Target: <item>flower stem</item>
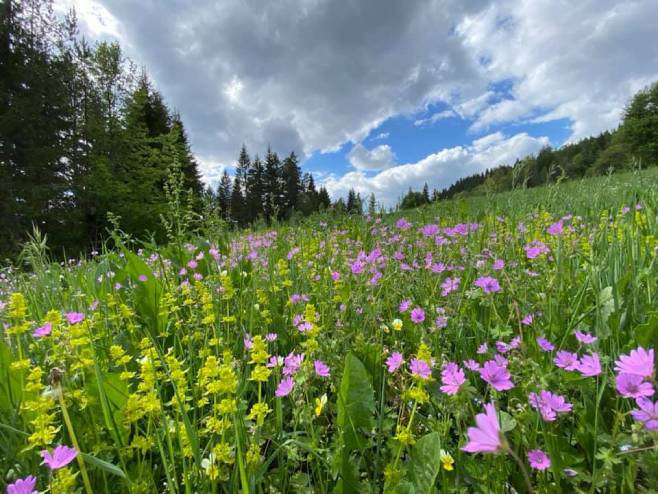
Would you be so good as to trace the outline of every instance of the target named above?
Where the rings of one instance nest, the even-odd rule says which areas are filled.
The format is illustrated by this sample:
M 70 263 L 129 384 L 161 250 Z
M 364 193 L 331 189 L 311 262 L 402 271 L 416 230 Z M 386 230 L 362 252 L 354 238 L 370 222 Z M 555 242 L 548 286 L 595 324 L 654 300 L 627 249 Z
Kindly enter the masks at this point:
M 528 490 L 527 493 L 531 494 L 534 492 L 530 478 L 526 469 L 523 463 L 516 453 L 510 448 L 506 450 L 515 461 L 519 467 L 522 473 Z
M 86 468 L 81 452 L 67 409 L 63 395 L 61 384 L 57 386 L 57 394 L 65 424 L 67 428 L 70 438 L 74 447 L 78 453 L 76 457 L 81 473 L 87 494 L 93 494 L 89 478 L 87 473 Z

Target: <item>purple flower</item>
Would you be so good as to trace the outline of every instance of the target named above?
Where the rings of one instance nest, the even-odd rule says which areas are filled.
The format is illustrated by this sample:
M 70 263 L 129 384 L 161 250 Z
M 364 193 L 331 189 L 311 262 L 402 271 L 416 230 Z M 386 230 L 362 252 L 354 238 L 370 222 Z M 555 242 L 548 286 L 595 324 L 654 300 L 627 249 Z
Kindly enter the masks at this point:
M 71 325 L 73 325 L 82 322 L 85 318 L 84 314 L 76 312 L 67 312 L 66 315 L 67 322 Z
M 48 450 L 42 450 L 40 453 L 45 463 L 51 470 L 55 470 L 65 466 L 75 459 L 78 453 L 76 449 L 63 445 L 59 445 L 54 448 L 52 455 Z
M 404 361 L 403 356 L 398 352 L 394 352 L 386 359 L 386 364 L 388 368 L 388 373 L 393 373 L 401 366 Z
M 320 377 L 329 377 L 330 375 L 330 368 L 323 362 L 319 360 L 315 360 L 314 363 L 314 369 L 316 374 Z
M 644 378 L 638 375 L 621 373 L 616 378 L 616 389 L 621 396 L 628 398 L 639 398 L 645 396 L 652 396 L 655 391 L 652 384 L 649 382 L 643 382 Z
M 469 370 L 478 372 L 480 369 L 480 364 L 474 360 L 473 359 L 469 359 L 469 360 L 464 361 L 464 366 L 469 369 Z
M 446 296 L 453 291 L 457 290 L 459 286 L 460 280 L 457 276 L 453 278 L 447 278 L 442 282 L 441 286 L 442 290 L 441 295 L 445 297 Z
M 597 353 L 592 353 L 591 355 L 587 355 L 582 357 L 578 366 L 577 370 L 584 376 L 589 377 L 593 377 L 597 376 L 602 373 L 599 357 Z
M 503 449 L 501 431 L 497 416 L 495 407 L 492 403 L 484 404 L 485 413 L 476 415 L 475 419 L 477 427 L 469 427 L 467 431 L 469 442 L 461 449 L 466 452 L 473 453 L 495 453 Z
M 562 233 L 564 229 L 564 226 L 562 221 L 558 221 L 548 227 L 547 232 L 551 235 L 558 235 Z
M 521 321 L 521 323 L 526 326 L 530 326 L 533 322 L 534 319 L 532 314 L 527 314 Z
M 443 392 L 449 395 L 455 395 L 461 386 L 465 381 L 465 375 L 463 370 L 455 363 L 449 362 L 444 365 L 441 373 L 442 383 L 443 384 L 440 388 Z
M 292 377 L 287 377 L 281 381 L 278 386 L 275 392 L 275 397 L 284 397 L 288 395 L 292 390 L 294 386 L 294 381 Z
M 645 350 L 642 346 L 630 351 L 630 355 L 621 355 L 615 363 L 615 370 L 620 373 L 633 374 L 645 377 L 652 377 L 654 374 L 654 349 Z
M 283 375 L 289 376 L 294 375 L 299 369 L 304 359 L 304 354 L 295 354 L 291 352 L 284 360 L 284 364 Z
M 554 345 L 549 341 L 543 337 L 538 337 L 537 336 L 536 341 L 541 350 L 545 352 L 550 352 L 554 350 Z
M 568 371 L 573 371 L 577 370 L 580 364 L 577 354 L 565 351 L 558 351 L 554 360 L 555 365 L 558 367 Z
M 38 338 L 50 335 L 52 331 L 52 323 L 47 321 L 44 325 L 39 327 L 34 330 L 33 335 L 33 336 Z
M 496 259 L 493 264 L 493 269 L 498 271 L 504 269 L 505 265 L 505 264 L 504 260 L 500 259 Z
M 31 475 L 23 479 L 17 479 L 14 483 L 7 485 L 6 494 L 38 494 L 35 488 L 37 480 L 34 476 Z
M 658 429 L 658 402 L 653 402 L 647 398 L 641 397 L 636 400 L 636 403 L 640 409 L 634 409 L 630 412 L 632 417 L 637 421 L 644 422 L 647 430 L 654 430 Z
M 423 380 L 428 380 L 431 376 L 431 370 L 428 364 L 425 360 L 420 360 L 415 358 L 410 361 L 410 370 L 413 375 L 418 377 Z
M 566 413 L 572 410 L 572 406 L 563 396 L 551 393 L 550 391 L 542 390 L 538 396 L 536 393 L 529 393 L 528 398 L 531 406 L 540 412 L 544 420 L 550 422 L 555 421 L 558 413 Z
M 474 285 L 480 288 L 487 294 L 498 292 L 501 290 L 499 283 L 496 278 L 485 276 L 486 277 L 481 277 L 475 280 Z
M 267 333 L 265 337 L 266 341 L 271 342 L 273 342 L 277 340 L 278 336 L 276 333 Z
M 547 469 L 551 467 L 551 462 L 549 457 L 546 453 L 539 449 L 535 449 L 528 452 L 528 458 L 531 468 L 542 471 Z
M 487 353 L 488 349 L 488 346 L 486 342 L 480 345 L 477 350 L 476 353 L 480 354 L 484 354 Z
M 484 363 L 480 373 L 481 378 L 495 389 L 501 391 L 512 389 L 514 385 L 510 379 L 510 374 L 506 367 L 493 360 L 491 360 Z
M 415 307 L 411 312 L 411 321 L 416 324 L 418 324 L 422 323 L 425 319 L 425 314 L 423 309 L 418 307 Z
M 406 230 L 412 226 L 412 224 L 408 222 L 405 218 L 400 218 L 396 223 L 396 227 L 402 230 Z
M 143 283 L 147 282 L 148 280 L 148 276 L 143 274 L 138 276 L 138 280 Z
M 598 338 L 590 334 L 576 330 L 574 334 L 575 334 L 576 339 L 580 342 L 584 344 L 591 344 L 597 341 L 599 339 Z

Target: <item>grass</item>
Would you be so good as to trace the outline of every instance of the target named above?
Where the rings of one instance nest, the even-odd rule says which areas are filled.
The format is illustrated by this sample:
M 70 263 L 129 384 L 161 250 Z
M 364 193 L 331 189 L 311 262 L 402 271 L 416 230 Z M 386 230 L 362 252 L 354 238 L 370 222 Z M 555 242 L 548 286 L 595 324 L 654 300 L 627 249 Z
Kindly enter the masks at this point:
M 0 477 L 5 484 L 34 474 L 38 491 L 63 492 L 487 492 L 656 492 L 657 433 L 629 414 L 640 405 L 617 390 L 616 359 L 639 347 L 655 348 L 658 331 L 656 170 L 651 170 L 513 192 L 460 199 L 378 218 L 324 217 L 246 234 L 212 231 L 209 238 L 191 237 L 186 245 L 143 245 L 139 252 L 123 247 L 64 264 L 51 263 L 39 238 L 27 246 L 24 257 L 31 271 L 4 270 L 0 295 Z M 484 403 L 493 403 L 504 438 L 496 454 L 462 452 Z M 543 390 L 563 396 L 573 407 L 549 422 L 530 404 L 529 395 Z M 77 447 L 80 459 L 53 471 L 41 463 L 40 451 L 59 444 Z M 509 373 L 513 388 L 499 391 L 463 362 L 471 360 L 473 369 L 489 361 Z M 576 353 L 582 362 L 595 353 L 601 372 L 559 369 L 554 362 L 558 350 Z M 465 376 L 454 395 L 442 391 L 444 364 L 455 363 Z M 540 471 L 529 464 L 528 452 L 537 448 L 550 457 L 550 467 Z M 496 279 L 501 290 L 488 293 L 474 282 L 486 276 Z M 392 373 L 386 360 L 398 351 L 405 362 Z M 576 329 L 598 338 L 587 345 L 574 338 Z M 536 338 L 547 339 L 555 348 L 544 352 Z M 460 278 L 453 291 L 444 289 L 447 279 Z M 417 371 L 419 365 L 432 369 L 429 380 Z M 50 334 L 35 338 L 34 330 L 46 326 Z M 655 388 L 655 369 L 644 381 Z

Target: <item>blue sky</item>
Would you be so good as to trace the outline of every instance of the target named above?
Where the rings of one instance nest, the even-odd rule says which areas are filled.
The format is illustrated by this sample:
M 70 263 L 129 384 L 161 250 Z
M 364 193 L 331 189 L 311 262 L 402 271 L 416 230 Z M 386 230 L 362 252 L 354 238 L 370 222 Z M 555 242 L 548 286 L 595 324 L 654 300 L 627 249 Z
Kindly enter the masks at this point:
M 330 0 L 278 0 L 272 3 L 253 0 L 196 0 L 193 10 L 186 3 L 152 0 L 54 0 L 58 12 L 75 6 L 83 33 L 93 40 L 118 40 L 129 58 L 144 66 L 169 104 L 181 114 L 205 181 L 214 185 L 225 169 L 232 173 L 242 143 L 253 153 L 263 155 L 268 145 L 283 156 L 294 150 L 302 159 L 303 170 L 312 172 L 335 200 L 353 188 L 365 196 L 373 192 L 381 203 L 391 207 L 408 188 L 420 189 L 426 181 L 431 188 L 443 189 L 461 177 L 516 160 L 547 145 L 558 146 L 617 127 L 625 105 L 635 92 L 658 79 L 658 0 L 583 0 L 568 3 L 551 0 L 416 0 L 412 2 L 371 0 L 337 2 Z

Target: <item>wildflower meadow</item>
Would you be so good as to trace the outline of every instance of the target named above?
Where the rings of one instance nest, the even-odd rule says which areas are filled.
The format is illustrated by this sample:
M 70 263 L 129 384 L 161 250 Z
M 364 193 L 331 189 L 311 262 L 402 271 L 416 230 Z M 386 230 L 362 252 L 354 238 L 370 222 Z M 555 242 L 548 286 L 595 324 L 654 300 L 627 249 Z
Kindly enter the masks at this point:
M 261 493 L 316 492 L 363 493 L 658 492 L 658 403 L 656 399 L 656 347 L 658 331 L 658 194 L 655 171 L 597 178 L 538 189 L 440 202 L 424 208 L 374 217 L 318 215 L 292 224 L 235 232 L 211 225 L 164 245 L 134 241 L 115 228 L 111 248 L 60 264 L 49 259 L 44 242 L 36 237 L 24 248 L 21 266 L 3 269 L 0 279 L 0 485 L 8 494 L 59 493 Z

